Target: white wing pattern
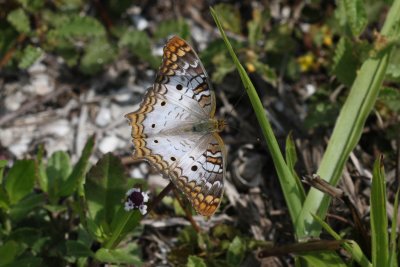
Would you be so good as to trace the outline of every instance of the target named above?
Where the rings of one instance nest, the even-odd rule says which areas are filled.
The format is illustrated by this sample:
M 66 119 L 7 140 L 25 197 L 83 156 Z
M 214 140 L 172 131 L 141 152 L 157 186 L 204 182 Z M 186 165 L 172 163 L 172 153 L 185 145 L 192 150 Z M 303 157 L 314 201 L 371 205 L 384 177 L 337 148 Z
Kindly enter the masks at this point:
M 149 89 L 140 107 L 137 111 L 126 115 L 132 127 L 132 136 L 135 149 L 133 157 L 147 161 L 165 176 L 170 178 L 175 185 L 186 195 L 197 212 L 204 216 L 212 216 L 220 204 L 223 193 L 223 181 L 225 174 L 225 162 L 226 154 L 224 144 L 218 133 L 224 126 L 224 122 L 214 119 L 215 107 L 215 98 L 206 73 L 196 53 L 185 41 L 175 35 L 169 40 L 164 48 L 163 62 L 157 74 L 155 85 Z

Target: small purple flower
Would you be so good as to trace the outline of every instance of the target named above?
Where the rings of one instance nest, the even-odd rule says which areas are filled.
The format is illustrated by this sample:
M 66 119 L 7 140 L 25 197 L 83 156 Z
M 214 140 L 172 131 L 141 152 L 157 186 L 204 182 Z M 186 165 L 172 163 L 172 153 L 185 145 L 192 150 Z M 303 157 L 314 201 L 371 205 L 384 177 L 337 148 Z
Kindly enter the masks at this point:
M 139 210 L 143 216 L 147 213 L 147 205 L 144 204 L 148 202 L 149 196 L 147 192 L 142 192 L 141 189 L 137 188 L 133 188 L 129 190 L 128 190 L 126 194 L 127 196 L 125 203 L 125 210 L 128 211 L 135 209 L 139 209 Z

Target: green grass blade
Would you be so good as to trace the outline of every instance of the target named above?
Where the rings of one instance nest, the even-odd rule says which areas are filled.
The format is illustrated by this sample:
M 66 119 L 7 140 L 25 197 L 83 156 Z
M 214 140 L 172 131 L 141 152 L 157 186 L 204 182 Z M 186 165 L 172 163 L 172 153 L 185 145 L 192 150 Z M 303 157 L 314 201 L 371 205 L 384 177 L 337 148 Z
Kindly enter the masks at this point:
M 388 266 L 393 267 L 397 267 L 398 265 L 397 260 L 396 262 L 397 256 L 397 242 L 396 244 L 397 236 L 397 220 L 398 212 L 399 200 L 398 202 L 399 197 L 399 193 L 400 191 L 398 190 L 395 197 L 395 201 L 393 207 L 393 214 L 391 231 L 390 240 L 389 262 Z
M 372 259 L 374 266 L 387 266 L 388 260 L 389 249 L 388 245 L 388 226 L 386 204 L 386 195 L 385 178 L 382 160 L 382 158 L 376 160 L 374 165 L 372 182 L 370 203 L 371 223 L 372 251 Z
M 295 179 L 286 164 L 283 156 L 266 115 L 264 108 L 252 83 L 245 70 L 239 61 L 233 50 L 233 49 L 226 36 L 216 13 L 213 8 L 210 8 L 213 18 L 219 29 L 228 50 L 235 64 L 254 110 L 258 121 L 270 152 L 277 172 L 289 211 L 293 223 L 296 225 L 296 219 L 302 207 L 301 192 L 296 183 Z
M 338 118 L 326 151 L 324 155 L 317 173 L 331 184 L 336 186 L 340 178 L 345 164 L 349 155 L 360 139 L 364 124 L 373 107 L 387 69 L 391 49 L 387 49 L 375 57 L 371 57 L 364 62 L 350 91 L 350 93 L 342 109 Z M 303 208 L 298 219 L 297 236 L 300 238 L 308 236 L 318 236 L 321 228 L 313 219 L 312 214 L 317 214 L 319 217 L 324 218 L 328 209 L 330 198 L 326 196 L 321 192 L 315 189 L 311 189 L 304 203 Z M 386 36 L 396 36 L 400 30 L 400 27 L 394 27 L 399 23 L 400 5 L 400 0 L 395 0 L 389 12 L 381 33 Z

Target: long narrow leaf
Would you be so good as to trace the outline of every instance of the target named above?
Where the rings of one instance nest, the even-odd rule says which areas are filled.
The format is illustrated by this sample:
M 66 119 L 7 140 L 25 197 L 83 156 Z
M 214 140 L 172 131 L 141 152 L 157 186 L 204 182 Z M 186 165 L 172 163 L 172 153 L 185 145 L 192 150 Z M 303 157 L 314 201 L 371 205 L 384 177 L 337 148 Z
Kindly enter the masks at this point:
M 219 29 L 228 50 L 235 64 L 254 110 L 258 121 L 270 152 L 277 171 L 278 175 L 292 221 L 295 225 L 296 219 L 302 207 L 302 194 L 296 183 L 296 181 L 286 164 L 283 156 L 275 136 L 274 136 L 272 128 L 267 118 L 264 108 L 252 83 L 245 70 L 239 61 L 233 50 L 233 49 L 226 36 L 216 13 L 213 8 L 210 8 L 213 18 Z
M 394 211 L 393 212 L 392 225 L 390 239 L 390 247 L 389 258 L 389 262 L 388 266 L 393 267 L 397 267 L 398 265 L 397 260 L 396 262 L 397 256 L 397 242 L 396 244 L 397 236 L 397 221 L 399 202 L 399 193 L 400 191 L 398 190 L 395 197 L 395 201 L 393 207 Z
M 371 212 L 371 226 L 372 248 L 372 261 L 374 266 L 387 266 L 388 261 L 389 249 L 388 244 L 388 226 L 386 204 L 386 196 L 385 177 L 382 162 L 382 158 L 376 160 L 374 165 L 372 182 L 371 191 L 370 206 Z

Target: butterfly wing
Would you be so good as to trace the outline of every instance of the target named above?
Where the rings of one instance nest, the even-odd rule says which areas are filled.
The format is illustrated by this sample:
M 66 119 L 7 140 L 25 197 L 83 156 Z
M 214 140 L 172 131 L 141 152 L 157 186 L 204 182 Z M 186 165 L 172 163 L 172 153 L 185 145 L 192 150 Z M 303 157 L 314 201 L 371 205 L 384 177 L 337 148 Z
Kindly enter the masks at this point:
M 207 74 L 198 56 L 189 44 L 177 36 L 173 36 L 167 43 L 164 48 L 162 64 L 157 74 L 156 81 L 156 86 L 172 91 L 174 94 L 178 94 L 180 99 L 187 97 L 196 100 L 199 106 L 194 108 L 194 109 L 205 116 L 207 118 L 213 117 L 215 112 L 215 97 Z

